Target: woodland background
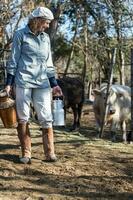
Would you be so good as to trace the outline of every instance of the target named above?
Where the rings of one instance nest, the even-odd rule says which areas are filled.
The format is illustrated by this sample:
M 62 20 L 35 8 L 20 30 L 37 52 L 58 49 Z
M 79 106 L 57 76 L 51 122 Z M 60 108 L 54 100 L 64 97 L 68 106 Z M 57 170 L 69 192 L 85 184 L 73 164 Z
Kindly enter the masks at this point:
M 53 53 L 54 66 L 56 67 L 58 76 L 64 75 L 68 74 L 72 76 L 80 76 L 83 80 L 88 92 L 89 86 L 94 82 L 94 88 L 97 82 L 99 83 L 104 80 L 108 80 L 110 76 L 109 70 L 111 61 L 111 53 L 113 48 L 117 49 L 114 71 L 114 79 L 121 84 L 130 85 L 130 80 L 131 50 L 133 42 L 132 38 L 133 34 L 133 4 L 131 0 L 58 0 L 49 0 L 45 1 L 37 0 L 0 0 L 0 67 L 0 78 L 2 83 L 6 77 L 5 69 L 6 67 L 7 59 L 10 53 L 12 39 L 14 31 L 24 26 L 27 22 L 29 13 L 36 7 L 40 5 L 49 7 L 53 12 L 55 17 L 48 32 L 50 34 Z

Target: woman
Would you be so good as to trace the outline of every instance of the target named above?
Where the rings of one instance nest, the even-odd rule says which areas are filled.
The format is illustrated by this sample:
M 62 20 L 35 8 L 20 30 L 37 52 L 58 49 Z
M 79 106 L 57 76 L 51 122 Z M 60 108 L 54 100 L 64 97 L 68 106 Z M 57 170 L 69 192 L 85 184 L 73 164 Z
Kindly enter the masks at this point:
M 44 31 L 48 28 L 50 23 L 54 18 L 52 12 L 48 8 L 44 7 L 38 7 L 30 14 L 28 25 L 24 28 L 15 32 L 13 40 L 11 56 L 8 63 L 7 70 L 7 81 L 5 89 L 9 94 L 15 81 L 16 95 L 16 108 L 18 119 L 18 128 L 17 126 L 18 137 L 20 141 L 22 152 L 22 156 L 20 159 L 20 163 L 31 163 L 31 139 L 28 124 L 30 110 L 30 106 L 31 102 L 32 102 L 38 117 L 39 122 L 42 127 L 42 132 L 43 144 L 46 161 L 56 161 L 56 156 L 54 150 L 53 128 L 52 125 L 51 99 L 51 87 L 53 93 L 56 94 L 62 95 L 62 92 L 60 88 L 57 84 L 55 77 L 55 71 L 52 60 L 51 53 L 50 40 L 48 35 Z

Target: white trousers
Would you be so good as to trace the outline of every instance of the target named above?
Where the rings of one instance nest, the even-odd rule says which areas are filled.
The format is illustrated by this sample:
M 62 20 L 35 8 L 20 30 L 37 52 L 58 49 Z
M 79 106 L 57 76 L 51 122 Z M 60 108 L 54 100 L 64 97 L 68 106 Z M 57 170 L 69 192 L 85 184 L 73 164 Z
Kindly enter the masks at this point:
M 52 113 L 51 106 L 52 100 L 51 89 L 47 88 L 46 89 L 38 88 L 21 88 L 17 86 L 16 89 L 16 107 L 18 119 L 19 122 L 28 122 L 30 115 L 30 104 L 32 103 L 37 114 L 38 120 L 42 128 L 51 128 L 53 119 L 52 118 Z

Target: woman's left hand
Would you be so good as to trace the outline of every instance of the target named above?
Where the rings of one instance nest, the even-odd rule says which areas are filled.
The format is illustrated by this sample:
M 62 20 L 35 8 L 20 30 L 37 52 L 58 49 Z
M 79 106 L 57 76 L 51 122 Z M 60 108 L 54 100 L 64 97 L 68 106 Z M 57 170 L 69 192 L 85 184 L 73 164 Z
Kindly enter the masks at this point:
M 8 85 L 3 89 L 7 92 L 8 96 L 10 96 L 12 89 L 13 88 L 9 85 Z
M 63 94 L 61 88 L 58 86 L 56 86 L 52 88 L 54 90 L 52 91 L 54 96 L 63 96 Z

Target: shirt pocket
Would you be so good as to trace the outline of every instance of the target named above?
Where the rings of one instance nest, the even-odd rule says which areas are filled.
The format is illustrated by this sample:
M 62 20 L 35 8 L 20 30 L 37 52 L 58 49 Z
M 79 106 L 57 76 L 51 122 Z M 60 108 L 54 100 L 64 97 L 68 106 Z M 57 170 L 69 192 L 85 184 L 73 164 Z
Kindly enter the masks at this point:
M 36 52 L 37 46 L 33 39 L 32 38 L 24 37 L 22 46 L 22 50 L 23 54 L 28 54 L 26 53 L 30 54 L 31 53 Z
M 42 41 L 40 45 L 39 52 L 39 56 L 43 58 L 45 58 L 45 61 L 48 57 L 49 53 L 49 45 L 48 41 Z
M 28 54 L 33 53 L 36 51 L 36 47 L 37 46 L 33 45 L 27 43 L 23 43 L 22 48 L 22 50 L 23 54 L 27 54 L 28 52 Z

